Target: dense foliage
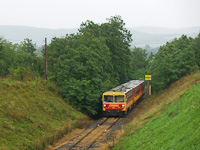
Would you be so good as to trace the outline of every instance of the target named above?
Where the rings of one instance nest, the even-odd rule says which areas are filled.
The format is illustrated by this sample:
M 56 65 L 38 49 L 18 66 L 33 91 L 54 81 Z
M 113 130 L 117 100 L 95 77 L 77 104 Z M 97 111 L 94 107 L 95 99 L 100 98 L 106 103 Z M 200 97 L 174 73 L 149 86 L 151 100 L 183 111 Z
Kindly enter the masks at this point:
M 152 86 L 155 91 L 159 91 L 167 87 L 172 83 L 181 77 L 191 72 L 199 69 L 200 65 L 199 61 L 200 59 L 200 33 L 195 39 L 189 38 L 188 37 L 184 35 L 178 39 L 175 39 L 171 42 L 167 42 L 167 44 L 163 46 L 161 46 L 158 52 L 155 56 L 155 57 L 151 63 L 149 68 L 148 71 L 152 76 Z
M 132 73 L 131 76 L 132 79 L 144 79 L 145 74 L 147 74 L 147 72 L 148 62 L 152 59 L 153 55 L 151 52 L 151 57 L 148 58 L 148 54 L 146 50 L 144 49 L 135 47 L 131 52 L 131 61 L 130 59 L 131 73 Z
M 135 47 L 130 50 L 130 44 L 132 40 L 132 36 L 129 31 L 125 28 L 125 24 L 119 15 L 108 18 L 106 23 L 98 24 L 91 21 L 87 21 L 81 25 L 78 33 L 65 36 L 61 38 L 53 38 L 51 42 L 48 46 L 48 79 L 55 82 L 60 88 L 60 93 L 65 100 L 77 108 L 77 109 L 90 115 L 94 115 L 101 111 L 101 97 L 102 93 L 116 86 L 129 80 L 138 79 L 144 79 L 145 74 L 152 74 L 152 90 L 157 91 L 164 89 L 179 78 L 200 68 L 200 34 L 194 39 L 184 35 L 178 39 L 166 43 L 166 45 L 161 46 L 157 54 L 153 55 L 153 53 L 149 54 L 145 49 Z M 36 47 L 30 39 L 26 39 L 19 44 L 13 44 L 0 37 L 0 76 L 9 76 L 14 79 L 21 80 L 26 79 L 30 80 L 44 75 L 45 69 L 45 57 L 36 56 Z
M 131 71 L 130 66 L 131 52 L 129 48 L 129 45 L 131 41 L 131 36 L 130 32 L 126 30 L 125 25 L 123 21 L 119 16 L 109 18 L 107 23 L 100 24 L 96 24 L 91 21 L 87 21 L 81 25 L 79 32 L 75 35 L 67 35 L 63 38 L 54 38 L 51 43 L 48 47 L 48 58 L 49 66 L 50 78 L 56 81 L 61 88 L 61 92 L 66 101 L 76 106 L 80 110 L 93 115 L 101 108 L 101 93 L 121 83 L 125 82 L 130 79 Z
M 169 42 L 165 45 L 161 46 L 157 54 L 155 55 L 146 53 L 148 52 L 141 48 L 134 48 L 130 50 L 129 45 L 131 41 L 131 33 L 123 26 L 125 25 L 119 16 L 117 17 L 112 17 L 108 21 L 108 23 L 96 24 L 91 21 L 88 21 L 82 24 L 79 32 L 75 35 L 68 35 L 64 38 L 54 38 L 48 48 L 49 52 L 50 71 L 52 74 L 52 79 L 56 80 L 62 91 L 62 94 L 65 98 L 65 100 L 78 107 L 81 111 L 87 112 L 89 114 L 95 114 L 98 109 L 101 109 L 101 100 L 101 94 L 108 89 L 132 79 L 144 79 L 144 74 L 152 74 L 152 79 L 151 83 L 154 91 L 159 91 L 165 88 L 181 77 L 195 70 L 199 69 L 199 36 L 195 39 L 189 38 L 184 35 L 178 39 L 175 39 L 171 42 Z
M 35 76 L 39 76 L 42 72 L 42 60 L 40 57 L 36 56 L 34 52 L 36 51 L 36 49 L 34 45 L 30 39 L 26 39 L 22 42 L 19 44 L 13 44 L 2 38 L 0 38 L 0 44 L 1 42 L 0 49 L 0 76 L 5 76 L 10 75 L 13 79 L 17 79 L 19 80 L 28 78 L 32 78 Z

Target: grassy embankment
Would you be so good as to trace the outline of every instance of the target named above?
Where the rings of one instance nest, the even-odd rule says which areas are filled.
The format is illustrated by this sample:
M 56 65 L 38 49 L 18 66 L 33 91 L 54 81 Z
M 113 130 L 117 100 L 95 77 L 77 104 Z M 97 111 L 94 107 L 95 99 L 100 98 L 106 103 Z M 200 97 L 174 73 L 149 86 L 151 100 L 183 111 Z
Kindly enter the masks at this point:
M 121 136 L 121 140 L 115 145 L 114 150 L 129 149 L 145 150 L 164 149 L 162 150 L 169 149 L 180 150 L 185 149 L 189 150 L 193 149 L 195 150 L 200 149 L 200 85 L 200 72 L 196 72 L 182 78 L 178 81 L 173 84 L 167 89 L 161 93 L 145 100 L 140 103 L 136 108 L 134 112 L 134 116 L 132 121 L 124 130 L 124 132 Z
M 33 149 L 44 149 L 45 145 L 54 143 L 66 133 L 69 132 L 74 128 L 82 125 L 86 123 L 89 119 L 88 117 L 80 113 L 64 102 L 63 99 L 58 96 L 55 91 L 57 89 L 51 84 L 46 85 L 46 81 L 42 80 L 38 81 L 16 81 L 5 78 L 4 79 L 0 78 L 0 150 Z

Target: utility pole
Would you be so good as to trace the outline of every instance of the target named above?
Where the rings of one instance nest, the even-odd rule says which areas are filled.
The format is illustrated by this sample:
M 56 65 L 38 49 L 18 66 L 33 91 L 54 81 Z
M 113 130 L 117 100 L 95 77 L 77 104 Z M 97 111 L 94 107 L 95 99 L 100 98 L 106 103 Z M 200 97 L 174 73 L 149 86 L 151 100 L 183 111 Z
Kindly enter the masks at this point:
M 48 76 L 47 63 L 47 38 L 45 38 L 45 48 L 46 60 L 46 79 L 48 82 L 47 74 Z
M 1 41 L 2 39 L 0 37 L 1 45 L 0 52 L 3 48 L 3 42 Z
M 1 46 L 0 51 L 4 48 L 3 47 L 2 45 L 3 45 L 1 41 Z

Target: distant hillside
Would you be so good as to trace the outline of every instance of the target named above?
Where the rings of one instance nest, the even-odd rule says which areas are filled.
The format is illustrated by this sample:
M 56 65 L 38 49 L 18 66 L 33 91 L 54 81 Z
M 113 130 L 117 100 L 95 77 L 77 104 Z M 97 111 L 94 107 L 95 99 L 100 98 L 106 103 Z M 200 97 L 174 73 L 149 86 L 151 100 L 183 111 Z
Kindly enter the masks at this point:
M 155 27 L 133 27 L 135 28 L 130 28 L 137 31 L 146 33 L 151 34 L 168 34 L 166 35 L 173 34 L 195 34 L 200 32 L 200 27 L 196 27 L 180 28 L 171 28 Z
M 32 39 L 38 46 L 44 45 L 45 36 L 47 38 L 47 42 L 50 43 L 52 38 L 55 37 L 61 37 L 66 35 L 67 34 L 75 33 L 79 30 L 77 28 L 75 29 L 55 29 L 37 28 L 33 27 L 19 26 L 0 26 L 0 37 L 2 36 L 9 41 L 15 43 L 19 43 L 23 41 L 26 38 Z
M 170 41 L 174 39 L 174 38 L 178 38 L 182 36 L 181 35 L 185 34 L 186 35 L 193 38 L 197 36 L 200 32 L 200 27 L 186 28 L 170 28 L 152 27 L 137 27 L 133 28 L 129 28 L 129 29 L 133 35 L 133 41 L 132 46 L 135 46 L 144 48 L 146 44 L 153 48 L 158 47 L 164 44 L 168 41 Z
M 179 38 L 182 34 L 186 34 L 188 36 L 193 37 L 193 38 L 197 36 L 200 30 L 200 27 L 188 28 L 174 29 L 155 27 L 136 27 L 132 28 L 128 28 L 131 32 L 133 34 L 132 39 L 133 37 L 133 42 L 131 43 L 131 47 L 135 47 L 133 46 L 144 48 L 146 44 L 153 48 L 158 47 L 164 44 L 168 41 L 172 40 L 176 37 Z M 44 45 L 44 40 L 46 36 L 47 38 L 47 42 L 50 43 L 52 38 L 55 37 L 62 37 L 68 34 L 74 33 L 78 32 L 78 28 L 70 29 L 52 29 L 40 28 L 21 26 L 0 26 L 0 37 L 2 36 L 9 41 L 15 43 L 19 43 L 25 39 L 26 38 L 32 39 L 34 43 L 35 43 L 39 46 Z
M 164 44 L 168 41 L 174 39 L 175 37 L 179 37 L 182 35 L 168 34 L 154 34 L 146 33 L 134 30 L 130 30 L 132 34 L 133 42 L 132 41 L 131 47 L 135 47 L 134 46 L 143 48 L 147 45 L 150 45 L 148 46 L 155 48 L 153 47 L 158 47 Z

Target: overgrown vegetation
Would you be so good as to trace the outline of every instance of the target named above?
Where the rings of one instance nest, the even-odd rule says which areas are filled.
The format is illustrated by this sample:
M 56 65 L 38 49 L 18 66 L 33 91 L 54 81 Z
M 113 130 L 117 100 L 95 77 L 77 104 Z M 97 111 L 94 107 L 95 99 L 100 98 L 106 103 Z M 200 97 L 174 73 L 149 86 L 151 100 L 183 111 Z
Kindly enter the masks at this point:
M 0 78 L 0 149 L 3 150 L 30 149 L 44 149 L 44 146 L 48 144 L 52 144 L 62 137 L 65 133 L 69 132 L 74 128 L 82 124 L 86 124 L 86 121 L 88 121 L 88 117 L 84 115 L 77 111 L 69 105 L 65 103 L 63 99 L 56 94 L 57 88 L 54 84 L 50 83 L 47 84 L 45 80 L 41 79 L 28 81 L 19 81 L 8 78 Z
M 200 109 L 200 94 L 199 96 L 200 88 L 200 72 L 196 72 L 184 77 L 179 80 L 171 85 L 168 89 L 166 89 L 161 93 L 154 96 L 146 100 L 141 102 L 135 109 L 133 119 L 131 123 L 125 128 L 125 132 L 120 139 L 122 140 L 112 149 L 148 149 L 174 149 L 178 150 L 187 149 L 187 150 L 194 149 L 198 149 L 200 145 L 200 130 L 199 126 L 200 120 L 199 116 L 200 114 L 199 107 Z
M 36 51 L 36 49 L 34 45 L 30 39 L 26 39 L 22 42 L 19 44 L 13 44 L 4 39 L 0 38 L 0 76 L 2 76 L 4 77 L 10 74 L 13 79 L 15 79 L 19 80 L 23 79 L 23 75 L 24 71 L 29 72 L 29 75 L 37 77 L 43 74 L 42 63 L 42 58 L 38 56 L 36 56 L 34 52 Z
M 12 144 L 16 147 L 23 147 L 23 149 L 35 148 L 35 143 L 40 147 L 56 132 L 63 126 L 67 126 L 64 130 L 69 126 L 74 125 L 74 121 L 70 124 L 70 118 L 76 118 L 76 109 L 88 115 L 93 116 L 101 112 L 101 94 L 105 91 L 129 80 L 138 79 L 144 79 L 144 74 L 152 74 L 152 80 L 151 82 L 153 91 L 157 92 L 161 91 L 177 80 L 181 77 L 199 69 L 200 65 L 200 33 L 195 39 L 189 38 L 184 35 L 180 38 L 167 43 L 160 48 L 157 54 L 153 55 L 151 52 L 150 56 L 145 49 L 137 48 L 130 49 L 130 43 L 134 38 L 126 28 L 124 22 L 120 16 L 115 16 L 108 18 L 106 23 L 99 24 L 89 21 L 82 23 L 78 33 L 59 38 L 53 38 L 51 42 L 47 47 L 48 51 L 48 85 L 46 81 L 42 80 L 45 74 L 45 56 L 36 56 L 36 46 L 31 39 L 26 39 L 19 44 L 13 44 L 5 39 L 0 38 L 0 106 L 1 117 L 0 130 L 3 136 L 0 137 L 3 149 L 12 148 Z M 50 90 L 59 94 L 65 101 L 65 103 L 54 94 Z M 20 141 L 13 141 L 18 138 Z M 49 87 L 49 90 L 44 89 Z M 68 105 L 73 105 L 73 108 Z M 46 135 L 47 131 L 50 134 Z
M 167 87 L 172 83 L 179 79 L 179 78 L 192 72 L 192 71 L 199 70 L 200 64 L 199 62 L 200 58 L 200 33 L 195 39 L 189 38 L 188 37 L 184 35 L 180 38 L 179 39 L 175 39 L 171 42 L 167 42 L 167 44 L 160 47 L 159 51 L 158 52 L 155 56 L 148 69 L 148 73 L 152 75 L 152 88 L 156 91 L 160 91 Z
M 146 50 L 139 48 L 130 49 L 130 43 L 134 38 L 126 28 L 124 22 L 120 16 L 114 16 L 107 19 L 107 23 L 97 24 L 91 21 L 87 21 L 81 24 L 78 34 L 65 35 L 67 36 L 60 38 L 53 38 L 51 42 L 48 46 L 48 70 L 49 80 L 55 82 L 60 88 L 59 94 L 60 93 L 67 103 L 69 103 L 79 110 L 89 115 L 95 115 L 101 111 L 101 96 L 103 92 L 108 90 L 113 87 L 133 79 L 144 79 L 145 74 L 152 74 L 152 90 L 156 92 L 160 91 L 167 87 L 181 77 L 188 74 L 193 71 L 199 70 L 200 64 L 200 34 L 195 39 L 189 38 L 184 35 L 180 38 L 167 43 L 165 45 L 161 46 L 157 54 L 153 55 L 153 52 L 149 55 Z M 29 80 L 44 77 L 45 65 L 45 57 L 40 57 L 35 55 L 36 49 L 34 44 L 30 39 L 26 39 L 19 44 L 12 44 L 4 39 L 0 39 L 0 76 L 9 76 L 13 79 L 18 80 L 28 79 Z
M 130 79 L 131 74 L 130 73 L 130 58 L 131 52 L 129 48 L 129 45 L 132 40 L 130 32 L 125 28 L 125 24 L 119 15 L 109 18 L 107 23 L 100 24 L 96 24 L 91 21 L 87 21 L 80 26 L 79 32 L 75 35 L 67 35 L 63 38 L 54 38 L 51 43 L 48 47 L 49 65 L 49 70 L 51 74 L 51 78 L 54 79 L 61 88 L 61 92 L 66 101 L 76 106 L 80 111 L 85 112 L 90 115 L 95 115 L 97 111 L 101 111 L 101 94 L 106 90 L 120 83 L 122 83 Z

